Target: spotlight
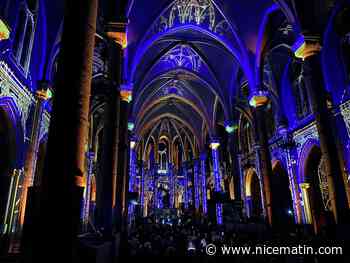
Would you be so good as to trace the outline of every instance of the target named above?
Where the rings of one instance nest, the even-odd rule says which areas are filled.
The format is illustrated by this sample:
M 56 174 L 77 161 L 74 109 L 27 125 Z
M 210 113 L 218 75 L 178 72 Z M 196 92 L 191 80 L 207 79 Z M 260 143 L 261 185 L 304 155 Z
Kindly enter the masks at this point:
M 232 121 L 225 121 L 225 128 L 226 132 L 230 134 L 234 132 L 234 131 L 238 129 L 238 125 L 236 124 Z
M 128 129 L 129 131 L 133 131 L 135 126 L 133 122 L 128 122 Z

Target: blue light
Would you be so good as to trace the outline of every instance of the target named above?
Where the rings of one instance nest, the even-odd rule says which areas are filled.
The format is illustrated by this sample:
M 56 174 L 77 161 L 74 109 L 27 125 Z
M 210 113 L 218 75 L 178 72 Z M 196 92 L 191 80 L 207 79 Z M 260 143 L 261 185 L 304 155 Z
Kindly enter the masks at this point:
M 195 198 L 195 208 L 198 209 L 199 209 L 200 202 L 199 189 L 199 184 L 198 180 L 199 172 L 199 162 L 196 160 L 194 163 L 194 182 Z

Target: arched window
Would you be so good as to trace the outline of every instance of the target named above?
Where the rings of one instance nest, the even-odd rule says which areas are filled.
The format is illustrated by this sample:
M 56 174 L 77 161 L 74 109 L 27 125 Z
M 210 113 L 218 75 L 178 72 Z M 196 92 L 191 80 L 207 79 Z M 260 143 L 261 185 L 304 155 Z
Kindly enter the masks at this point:
M 17 63 L 23 70 L 27 75 L 30 62 L 30 58 L 33 45 L 34 36 L 35 30 L 36 14 L 38 6 L 37 0 L 29 0 L 24 2 L 20 5 L 20 9 L 18 17 L 15 31 L 15 35 L 13 39 L 13 54 L 15 59 Z

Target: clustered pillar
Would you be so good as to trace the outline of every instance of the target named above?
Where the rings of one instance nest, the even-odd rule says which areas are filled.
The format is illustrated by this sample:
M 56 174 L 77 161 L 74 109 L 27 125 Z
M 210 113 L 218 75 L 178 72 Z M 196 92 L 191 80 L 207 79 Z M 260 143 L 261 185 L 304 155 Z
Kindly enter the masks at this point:
M 200 166 L 199 160 L 194 160 L 194 167 L 193 171 L 194 181 L 194 193 L 195 197 L 194 204 L 196 212 L 200 211 L 199 210 L 200 204 L 200 195 L 199 172 L 199 164 Z
M 38 229 L 27 244 L 35 248 L 26 250 L 31 252 L 33 256 L 24 258 L 28 262 L 51 262 L 53 256 L 57 262 L 77 262 L 77 236 L 80 226 L 81 206 L 83 198 L 84 184 L 86 143 L 88 136 L 89 115 L 93 54 L 95 43 L 97 8 L 97 0 L 86 1 L 82 0 L 75 1 L 65 1 L 65 14 L 58 73 L 57 87 L 53 101 L 52 114 L 49 132 L 46 161 L 42 180 L 40 196 L 40 216 L 36 223 Z M 71 35 L 76 36 L 72 42 Z
M 328 109 L 325 88 L 321 63 L 321 47 L 319 38 L 312 36 L 306 36 L 305 43 L 306 46 L 302 56 L 303 60 L 303 69 L 305 76 L 306 85 L 310 98 L 312 107 L 312 111 L 315 117 L 316 124 L 320 141 L 320 146 L 325 165 L 325 170 L 329 192 L 329 198 L 331 210 L 333 213 L 334 221 L 338 222 L 342 220 L 341 212 L 347 210 L 346 200 L 347 200 L 345 189 L 344 180 L 337 148 L 336 137 L 333 132 L 329 127 L 332 127 L 332 122 L 330 114 L 330 109 Z
M 109 76 L 110 74 L 109 86 L 106 92 L 106 101 L 104 115 L 104 121 L 101 170 L 103 175 L 99 180 L 99 190 L 97 196 L 97 225 L 102 231 L 106 239 L 112 238 L 113 228 L 113 208 L 115 205 L 116 185 L 117 177 L 117 165 L 119 165 L 118 146 L 118 139 L 120 128 L 119 118 L 120 114 L 119 110 L 120 106 L 120 98 L 119 93 L 121 77 L 121 70 L 123 53 L 122 48 L 118 41 L 111 34 L 108 45 L 109 69 Z
M 83 231 L 86 232 L 88 228 L 90 213 L 90 202 L 92 186 L 92 178 L 93 174 L 95 157 L 95 153 L 92 151 L 88 151 L 86 155 L 87 161 L 87 174 L 86 179 L 85 198 L 83 208 L 82 218 L 83 224 Z
M 214 189 L 216 194 L 218 194 L 222 193 L 222 186 L 221 182 L 222 180 L 220 172 L 220 164 L 218 146 L 219 148 L 220 144 L 218 140 L 213 140 L 213 141 L 210 145 L 210 147 L 212 151 L 213 167 L 214 179 Z M 216 216 L 217 224 L 222 224 L 223 222 L 223 207 L 219 200 L 217 200 L 216 203 Z
M 256 125 L 255 126 L 255 135 L 256 141 L 255 150 L 257 158 L 256 158 L 258 174 L 261 174 L 262 197 L 265 215 L 270 225 L 272 224 L 272 200 L 271 185 L 272 169 L 270 151 L 268 141 L 267 131 L 266 126 L 266 106 L 268 105 L 269 101 L 268 95 L 262 91 L 257 91 L 251 99 L 250 103 L 254 108 L 254 117 Z
M 184 180 L 184 205 L 185 209 L 188 209 L 189 206 L 188 201 L 189 203 L 188 196 L 188 169 L 187 164 L 188 163 L 184 162 L 182 168 Z
M 36 171 L 36 167 L 39 144 L 40 129 L 44 108 L 45 103 L 49 97 L 49 84 L 45 81 L 39 82 L 39 87 L 36 93 L 36 101 L 33 118 L 32 125 L 32 130 L 29 144 L 28 146 L 24 168 L 24 182 L 21 200 L 22 200 L 19 221 L 21 227 L 24 222 L 25 213 L 27 204 L 27 199 L 35 193 L 27 193 L 30 192 L 37 192 L 37 189 L 33 191 L 33 187 L 40 185 L 41 178 L 35 178 Z
M 207 190 L 206 171 L 206 165 L 207 155 L 204 151 L 200 156 L 201 168 L 201 183 L 202 201 L 202 210 L 203 214 L 207 214 Z

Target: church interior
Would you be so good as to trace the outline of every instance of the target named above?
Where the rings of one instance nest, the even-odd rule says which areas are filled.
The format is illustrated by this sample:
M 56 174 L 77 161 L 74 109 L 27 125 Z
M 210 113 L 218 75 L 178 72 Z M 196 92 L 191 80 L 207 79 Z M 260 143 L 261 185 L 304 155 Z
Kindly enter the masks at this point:
M 270 241 L 276 244 L 316 240 L 350 241 L 350 0 L 73 0 L 0 0 L 0 262 L 105 262 L 123 262 L 122 257 L 155 256 L 212 256 L 219 253 L 219 246 Z M 299 255 L 295 260 L 277 256 L 247 257 L 243 262 L 329 262 L 329 257 Z M 209 250 L 208 244 L 215 244 L 218 251 Z

